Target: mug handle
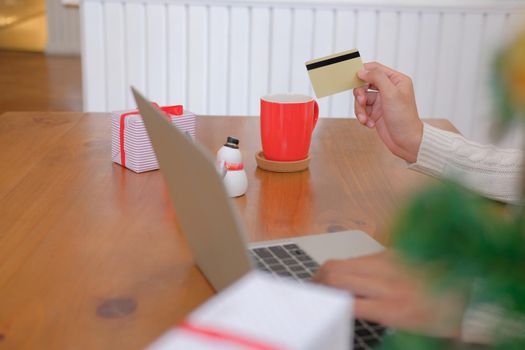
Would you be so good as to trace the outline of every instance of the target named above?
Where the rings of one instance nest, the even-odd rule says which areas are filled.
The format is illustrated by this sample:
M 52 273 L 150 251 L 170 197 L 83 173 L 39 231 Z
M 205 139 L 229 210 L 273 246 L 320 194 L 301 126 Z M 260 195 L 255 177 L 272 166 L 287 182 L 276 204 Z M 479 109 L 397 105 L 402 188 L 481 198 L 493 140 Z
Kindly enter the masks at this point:
M 315 129 L 318 120 L 319 114 L 319 107 L 317 101 L 314 100 L 314 115 L 313 126 L 312 130 Z

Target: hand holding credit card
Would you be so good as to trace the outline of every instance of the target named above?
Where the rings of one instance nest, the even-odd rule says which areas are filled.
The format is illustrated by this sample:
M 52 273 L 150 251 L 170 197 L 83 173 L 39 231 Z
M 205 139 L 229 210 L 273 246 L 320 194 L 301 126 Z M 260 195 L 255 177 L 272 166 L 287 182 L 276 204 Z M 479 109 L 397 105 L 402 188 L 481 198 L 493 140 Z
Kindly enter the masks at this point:
M 366 85 L 366 83 L 357 77 L 357 72 L 363 68 L 363 64 L 359 52 L 355 49 L 312 60 L 305 63 L 312 84 L 317 98 L 325 97 L 334 94 Z

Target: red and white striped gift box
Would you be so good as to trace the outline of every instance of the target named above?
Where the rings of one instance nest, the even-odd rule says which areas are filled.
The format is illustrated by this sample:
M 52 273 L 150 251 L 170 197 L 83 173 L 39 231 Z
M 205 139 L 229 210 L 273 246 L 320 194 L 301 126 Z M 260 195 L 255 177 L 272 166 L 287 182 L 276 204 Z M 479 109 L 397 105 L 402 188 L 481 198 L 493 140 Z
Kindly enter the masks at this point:
M 112 123 L 112 161 L 138 173 L 159 169 L 157 160 L 146 130 L 142 119 L 138 111 L 121 111 L 111 113 Z M 181 105 L 173 106 L 159 107 L 170 119 L 173 125 L 183 132 L 195 138 L 196 120 L 196 116 L 191 112 L 184 110 Z
M 246 275 L 232 285 L 211 298 L 195 310 L 178 326 L 169 330 L 148 347 L 147 350 L 171 350 L 175 349 L 192 350 L 310 350 L 314 349 L 345 350 L 351 349 L 353 330 L 353 297 L 346 292 L 309 283 L 301 283 L 285 279 L 279 279 L 263 273 L 254 271 Z

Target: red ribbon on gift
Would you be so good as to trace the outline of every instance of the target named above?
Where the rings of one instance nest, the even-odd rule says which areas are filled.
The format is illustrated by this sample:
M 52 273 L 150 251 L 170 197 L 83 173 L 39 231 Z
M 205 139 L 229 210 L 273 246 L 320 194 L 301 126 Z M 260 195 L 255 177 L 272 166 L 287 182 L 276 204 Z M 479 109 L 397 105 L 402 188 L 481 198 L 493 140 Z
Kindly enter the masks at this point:
M 206 327 L 197 326 L 186 321 L 181 324 L 178 328 L 191 333 L 202 336 L 218 340 L 223 342 L 227 342 L 242 346 L 248 349 L 259 350 L 285 350 L 284 348 L 271 345 L 254 340 L 246 338 L 233 334 Z
M 138 115 L 141 113 L 138 111 L 131 111 L 125 113 L 120 116 L 120 145 L 121 161 L 121 165 L 125 167 L 126 165 L 126 161 L 124 147 L 124 138 L 125 118 L 132 115 Z M 171 115 L 179 116 L 183 114 L 183 106 L 179 105 L 160 107 L 155 103 L 151 103 L 156 107 L 167 114 L 168 116 Z

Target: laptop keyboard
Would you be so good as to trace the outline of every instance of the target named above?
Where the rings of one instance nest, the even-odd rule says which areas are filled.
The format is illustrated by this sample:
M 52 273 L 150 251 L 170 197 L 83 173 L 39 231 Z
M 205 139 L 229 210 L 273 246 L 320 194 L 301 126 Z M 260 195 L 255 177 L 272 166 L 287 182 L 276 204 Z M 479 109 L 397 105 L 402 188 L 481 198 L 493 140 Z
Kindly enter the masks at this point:
M 275 246 L 255 248 L 250 251 L 258 269 L 270 273 L 277 276 L 288 277 L 301 281 L 308 281 L 318 269 L 319 265 L 295 244 L 285 244 L 281 246 Z
M 385 327 L 379 324 L 364 320 L 356 319 L 354 323 L 354 327 L 353 350 L 366 350 L 373 349 L 377 345 L 381 343 L 386 331 Z
M 264 247 L 251 248 L 250 251 L 252 257 L 256 264 L 257 269 L 271 274 L 275 276 L 291 278 L 303 283 L 308 282 L 321 266 L 296 244 L 291 243 L 287 244 Z M 356 319 L 354 325 L 353 349 L 358 350 L 367 350 L 372 348 L 381 342 L 386 329 L 382 326 L 376 323 Z

